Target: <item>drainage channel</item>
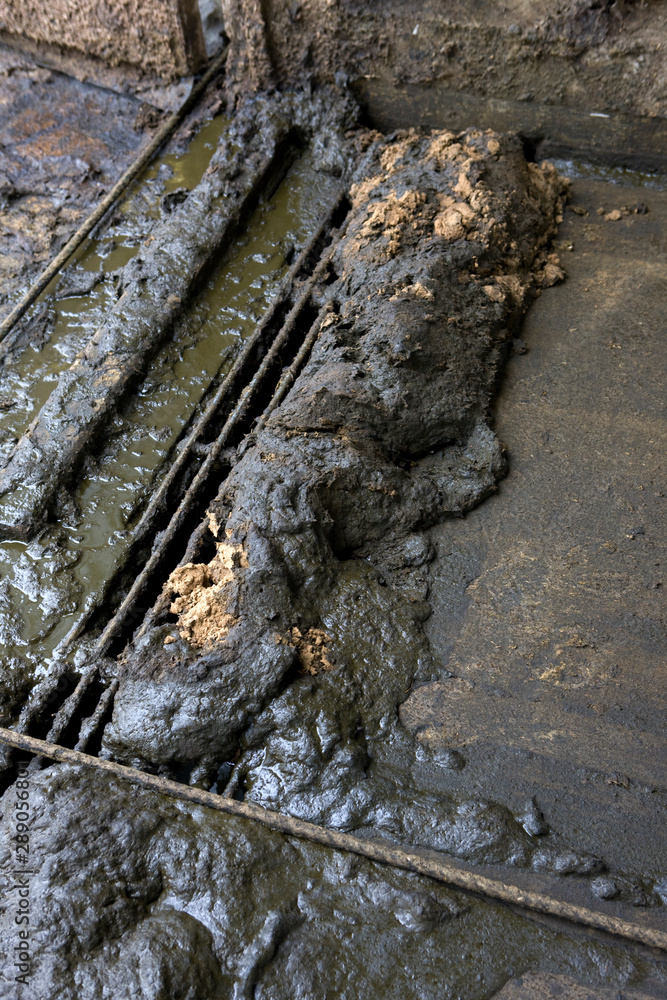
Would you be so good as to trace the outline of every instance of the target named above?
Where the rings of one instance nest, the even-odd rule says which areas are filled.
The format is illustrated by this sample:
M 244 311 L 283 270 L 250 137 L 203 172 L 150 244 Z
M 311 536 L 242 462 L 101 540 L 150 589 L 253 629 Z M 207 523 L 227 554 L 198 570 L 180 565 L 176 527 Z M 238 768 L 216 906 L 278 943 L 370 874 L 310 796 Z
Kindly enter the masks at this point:
M 234 451 L 272 401 L 305 358 L 317 317 L 325 307 L 329 260 L 347 211 L 339 180 L 317 174 L 309 149 L 301 149 L 295 161 L 282 170 L 282 181 L 265 192 L 235 240 L 216 262 L 208 282 L 178 320 L 172 336 L 157 353 L 144 380 L 114 413 L 102 452 L 87 457 L 73 498 L 33 540 L 0 542 L 4 573 L 5 635 L 17 631 L 18 615 L 5 599 L 13 591 L 23 599 L 21 640 L 8 643 L 18 669 L 31 659 L 36 683 L 17 716 L 16 731 L 65 745 L 93 749 L 113 705 L 115 686 L 109 657 L 118 653 L 154 602 L 158 613 L 162 582 L 183 556 L 183 544 L 198 524 Z M 85 337 L 95 329 L 114 295 L 104 280 L 85 292 L 85 275 L 103 276 L 133 257 L 148 222 L 158 215 L 153 184 L 164 204 L 175 193 L 181 201 L 203 173 L 202 162 L 192 165 L 160 163 L 152 169 L 143 188 L 124 206 L 115 224 L 88 246 L 58 280 L 67 297 L 40 302 L 34 310 L 57 309 L 57 322 L 46 344 L 51 387 Z M 19 356 L 16 370 L 27 371 L 40 353 L 36 344 Z M 208 125 L 208 137 L 198 143 L 206 159 L 206 146 L 226 125 L 222 119 Z M 3 759 L 3 787 L 12 782 L 11 753 Z M 49 384 L 42 369 L 41 403 L 48 397 Z M 54 620 L 45 615 L 45 599 L 50 602 Z
M 7 541 L 0 543 L 0 574 L 3 599 L 0 611 L 0 636 L 9 655 L 25 657 L 38 673 L 48 661 L 76 609 L 80 592 L 94 584 L 98 574 L 104 576 L 110 537 L 123 529 L 127 506 L 138 486 L 169 454 L 163 443 L 169 421 L 176 427 L 183 413 L 157 412 L 173 394 L 173 384 L 183 348 L 203 354 L 206 340 L 225 325 L 230 329 L 209 346 L 208 369 L 220 364 L 220 356 L 244 336 L 243 324 L 250 325 L 246 303 L 234 301 L 234 276 L 229 275 L 230 289 L 219 288 L 222 276 L 200 297 L 189 327 L 181 329 L 156 359 L 152 392 L 150 383 L 144 385 L 131 412 L 115 421 L 109 448 L 99 458 L 94 475 L 82 477 L 73 502 L 74 512 L 58 526 L 51 525 L 29 544 Z M 61 376 L 88 342 L 114 301 L 123 269 L 136 255 L 169 198 L 195 188 L 229 122 L 220 116 L 205 125 L 183 156 L 163 155 L 127 196 L 104 231 L 87 242 L 41 296 L 23 323 L 16 326 L 3 344 L 2 392 L 0 396 L 0 457 L 6 461 L 25 425 L 39 413 Z M 185 413 L 202 385 L 193 384 L 185 400 L 178 396 Z M 207 376 L 204 362 L 200 380 Z

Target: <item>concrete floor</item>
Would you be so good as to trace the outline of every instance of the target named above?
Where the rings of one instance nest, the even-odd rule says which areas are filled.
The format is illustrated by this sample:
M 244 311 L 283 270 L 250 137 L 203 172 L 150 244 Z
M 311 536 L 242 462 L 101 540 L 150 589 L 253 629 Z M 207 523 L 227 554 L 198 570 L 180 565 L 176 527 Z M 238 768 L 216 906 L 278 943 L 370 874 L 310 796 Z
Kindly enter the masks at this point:
M 521 335 L 526 351 L 511 358 L 496 405 L 496 430 L 508 449 L 510 471 L 496 495 L 461 521 L 450 521 L 431 532 L 440 554 L 432 570 L 432 616 L 426 627 L 434 649 L 458 680 L 428 685 L 413 692 L 401 711 L 402 719 L 425 740 L 460 749 L 467 764 L 460 771 L 442 771 L 442 788 L 488 797 L 520 810 L 533 795 L 549 826 L 566 836 L 573 847 L 600 854 L 634 905 L 646 903 L 645 883 L 667 875 L 667 845 L 664 835 L 667 799 L 667 674 L 664 655 L 665 457 L 667 453 L 665 319 L 667 284 L 667 192 L 609 183 L 590 178 L 573 180 L 572 198 L 559 235 L 567 281 L 548 291 L 531 307 Z M 604 215 L 641 203 L 649 212 L 608 219 Z

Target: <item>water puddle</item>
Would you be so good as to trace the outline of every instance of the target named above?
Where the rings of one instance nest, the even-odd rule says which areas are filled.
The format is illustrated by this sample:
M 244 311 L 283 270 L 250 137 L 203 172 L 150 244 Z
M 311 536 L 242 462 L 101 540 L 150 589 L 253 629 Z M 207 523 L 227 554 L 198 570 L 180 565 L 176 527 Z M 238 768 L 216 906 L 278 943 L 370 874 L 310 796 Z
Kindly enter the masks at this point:
M 167 343 L 158 352 L 143 385 L 111 422 L 103 452 L 90 461 L 67 507 L 44 533 L 30 543 L 0 542 L 0 667 L 19 661 L 38 678 L 86 606 L 122 562 L 127 548 L 127 529 L 165 469 L 165 462 L 213 380 L 227 372 L 239 347 L 261 318 L 287 269 L 286 260 L 305 243 L 333 200 L 339 181 L 321 176 L 307 152 L 294 164 L 271 200 L 257 207 L 244 234 L 232 246 Z M 57 379 L 93 333 L 114 297 L 114 273 L 133 257 L 170 194 L 194 187 L 204 172 L 226 122 L 215 118 L 201 130 L 183 157 L 164 157 L 151 168 L 136 191 L 125 200 L 110 227 L 87 247 L 66 270 L 44 304 L 53 314 L 53 334 L 40 350 L 39 344 L 25 348 L 4 371 L 1 396 L 14 404 L 0 411 L 0 449 L 7 451 L 50 394 Z M 86 281 L 99 275 L 104 279 L 86 291 Z

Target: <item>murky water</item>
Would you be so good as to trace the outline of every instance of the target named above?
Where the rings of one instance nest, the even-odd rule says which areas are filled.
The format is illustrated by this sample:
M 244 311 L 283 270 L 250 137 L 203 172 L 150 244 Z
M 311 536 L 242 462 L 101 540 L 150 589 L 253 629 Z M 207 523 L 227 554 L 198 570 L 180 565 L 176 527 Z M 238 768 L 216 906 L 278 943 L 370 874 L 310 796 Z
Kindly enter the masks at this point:
M 0 641 L 5 668 L 17 656 L 39 676 L 88 602 L 125 558 L 127 526 L 165 469 L 165 461 L 211 383 L 228 370 L 243 339 L 251 334 L 287 270 L 286 256 L 304 244 L 334 198 L 338 183 L 316 171 L 308 153 L 296 162 L 272 198 L 256 209 L 244 234 L 225 255 L 169 341 L 160 349 L 142 386 L 111 423 L 103 452 L 89 461 L 70 504 L 58 521 L 31 543 L 0 542 Z M 221 116 L 204 125 L 184 156 L 165 156 L 155 164 L 124 202 L 107 230 L 84 247 L 37 307 L 51 314 L 47 341 L 24 347 L 4 370 L 0 396 L 0 455 L 3 459 L 51 393 L 61 372 L 66 369 L 89 339 L 115 299 L 115 274 L 131 259 L 175 194 L 191 190 L 199 182 L 227 123 Z

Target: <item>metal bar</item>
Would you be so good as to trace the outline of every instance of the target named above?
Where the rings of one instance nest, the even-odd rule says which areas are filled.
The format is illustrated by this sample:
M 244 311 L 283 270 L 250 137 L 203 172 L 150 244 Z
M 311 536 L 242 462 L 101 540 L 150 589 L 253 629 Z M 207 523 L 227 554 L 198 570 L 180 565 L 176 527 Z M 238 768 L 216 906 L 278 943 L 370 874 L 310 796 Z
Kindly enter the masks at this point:
M 44 678 L 33 691 L 29 702 L 23 707 L 17 725 L 17 731 L 26 733 L 36 716 L 43 712 L 47 708 L 52 695 L 57 699 L 58 685 L 61 679 L 67 675 L 68 666 L 64 663 L 59 663 L 53 673 Z
M 75 747 L 75 751 L 84 751 L 92 735 L 98 727 L 107 711 L 112 703 L 119 685 L 118 680 L 114 680 L 103 693 L 92 715 L 83 721 L 80 728 L 78 741 Z
M 279 832 L 338 850 L 354 854 L 382 864 L 416 873 L 472 893 L 588 927 L 667 952 L 667 933 L 568 903 L 541 893 L 527 891 L 481 874 L 469 867 L 465 869 L 447 860 L 437 859 L 412 852 L 383 839 L 366 839 L 321 826 L 251 804 L 188 786 L 117 763 L 60 747 L 0 727 L 0 740 L 15 748 L 54 760 L 74 765 L 86 765 L 165 795 L 258 823 Z
M 288 298 L 295 280 L 317 243 L 321 239 L 344 196 L 344 192 L 341 192 L 283 280 L 281 288 L 266 311 L 252 335 L 245 344 L 242 351 L 187 439 L 180 453 L 151 499 L 133 533 L 138 538 L 143 537 L 152 525 L 153 520 L 169 489 L 188 461 L 197 442 L 215 417 L 225 397 L 231 390 L 236 379 L 254 351 L 281 304 Z
M 52 697 L 54 702 L 58 699 L 58 684 L 67 674 L 67 665 L 60 661 L 53 672 L 42 678 L 32 691 L 29 699 L 23 706 L 16 725 L 16 732 L 26 734 L 36 717 L 46 712 Z M 12 766 L 12 754 L 5 745 L 0 753 L 0 775 Z
M 159 148 L 172 134 L 188 112 L 200 97 L 210 82 L 223 66 L 227 53 L 226 46 L 214 60 L 209 68 L 193 88 L 190 94 L 178 111 L 170 115 L 150 142 L 69 240 L 60 252 L 42 273 L 11 312 L 0 324 L 0 343 L 53 279 L 125 190 L 151 160 Z
M 257 434 L 265 425 L 272 412 L 278 407 L 294 383 L 299 374 L 319 335 L 322 322 L 322 314 L 320 313 L 310 329 L 297 355 L 290 366 L 281 378 L 272 398 L 257 424 L 253 433 Z
M 98 675 L 98 667 L 95 665 L 82 675 L 75 689 L 64 702 L 56 714 L 50 729 L 46 737 L 47 742 L 54 743 L 58 741 L 69 724 L 75 712 L 79 706 L 86 692 Z

